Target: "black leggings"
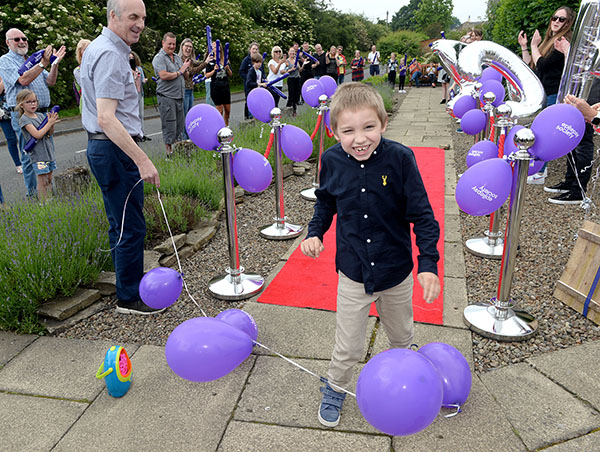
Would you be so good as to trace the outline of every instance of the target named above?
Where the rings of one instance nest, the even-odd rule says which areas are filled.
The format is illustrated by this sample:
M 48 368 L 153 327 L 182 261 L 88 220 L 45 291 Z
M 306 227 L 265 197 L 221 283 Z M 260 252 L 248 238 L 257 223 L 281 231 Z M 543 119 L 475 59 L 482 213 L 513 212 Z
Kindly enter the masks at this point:
M 405 86 L 405 75 L 399 75 L 398 79 L 399 81 L 399 90 L 404 90 Z
M 393 90 L 395 86 L 396 72 L 397 71 L 390 71 L 388 75 L 388 80 Z

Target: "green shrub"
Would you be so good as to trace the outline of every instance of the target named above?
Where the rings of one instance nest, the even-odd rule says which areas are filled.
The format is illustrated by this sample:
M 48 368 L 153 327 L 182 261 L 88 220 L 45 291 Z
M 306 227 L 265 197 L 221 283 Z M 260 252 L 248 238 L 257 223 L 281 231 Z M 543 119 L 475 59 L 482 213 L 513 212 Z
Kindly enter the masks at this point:
M 415 57 L 420 57 L 423 53 L 420 45 L 421 41 L 428 39 L 425 34 L 411 31 L 401 30 L 390 33 L 378 40 L 377 47 L 382 57 L 382 61 L 385 62 L 390 56 L 392 52 L 396 52 L 398 61 L 403 61 L 404 57 L 407 53 L 408 63 Z

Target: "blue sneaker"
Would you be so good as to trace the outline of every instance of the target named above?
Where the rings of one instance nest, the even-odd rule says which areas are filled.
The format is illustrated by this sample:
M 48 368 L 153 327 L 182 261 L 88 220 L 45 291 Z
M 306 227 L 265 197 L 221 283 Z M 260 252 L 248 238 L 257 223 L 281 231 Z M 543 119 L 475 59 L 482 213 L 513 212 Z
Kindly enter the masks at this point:
M 326 386 L 319 389 L 323 394 L 321 403 L 319 408 L 318 419 L 321 424 L 327 427 L 335 427 L 339 424 L 340 414 L 346 395 L 346 393 L 341 393 L 334 390 L 327 383 Z

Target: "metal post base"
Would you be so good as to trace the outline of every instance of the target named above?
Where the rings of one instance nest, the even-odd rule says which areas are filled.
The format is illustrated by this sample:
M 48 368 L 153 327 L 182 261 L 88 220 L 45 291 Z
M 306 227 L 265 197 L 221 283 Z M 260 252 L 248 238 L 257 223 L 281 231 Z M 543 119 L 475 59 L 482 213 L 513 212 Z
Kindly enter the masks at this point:
M 465 308 L 463 315 L 463 319 L 466 325 L 472 330 L 482 336 L 500 341 L 520 341 L 528 339 L 536 332 L 538 325 L 537 319 L 530 314 L 524 311 L 514 310 L 510 308 L 500 309 L 488 302 L 480 302 Z
M 257 274 L 246 274 L 241 271 L 238 277 L 231 276 L 229 269 L 226 274 L 219 275 L 210 280 L 208 288 L 210 292 L 215 298 L 231 301 L 237 301 L 249 298 L 261 291 L 264 285 L 265 281 L 263 277 Z
M 312 187 L 304 189 L 300 192 L 302 198 L 309 201 L 316 201 L 316 197 L 315 192 L 316 188 L 315 187 Z
M 479 237 L 477 238 L 470 239 L 465 242 L 465 246 L 469 252 L 477 256 L 485 258 L 498 259 L 502 258 L 504 244 L 504 240 L 500 238 L 495 239 L 496 244 L 491 246 L 489 237 Z
M 292 239 L 298 237 L 303 232 L 303 227 L 299 225 L 294 225 L 286 222 L 282 225 L 277 222 L 267 226 L 260 227 L 260 235 L 264 238 L 274 240 L 283 240 Z

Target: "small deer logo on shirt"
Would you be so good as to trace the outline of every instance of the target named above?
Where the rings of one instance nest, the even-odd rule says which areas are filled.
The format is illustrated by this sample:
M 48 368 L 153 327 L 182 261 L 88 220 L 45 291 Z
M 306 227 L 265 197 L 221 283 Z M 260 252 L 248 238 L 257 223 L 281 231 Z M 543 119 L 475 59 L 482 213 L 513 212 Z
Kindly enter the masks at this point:
M 389 176 L 385 175 L 382 175 L 382 185 L 385 186 L 387 185 L 387 177 Z

